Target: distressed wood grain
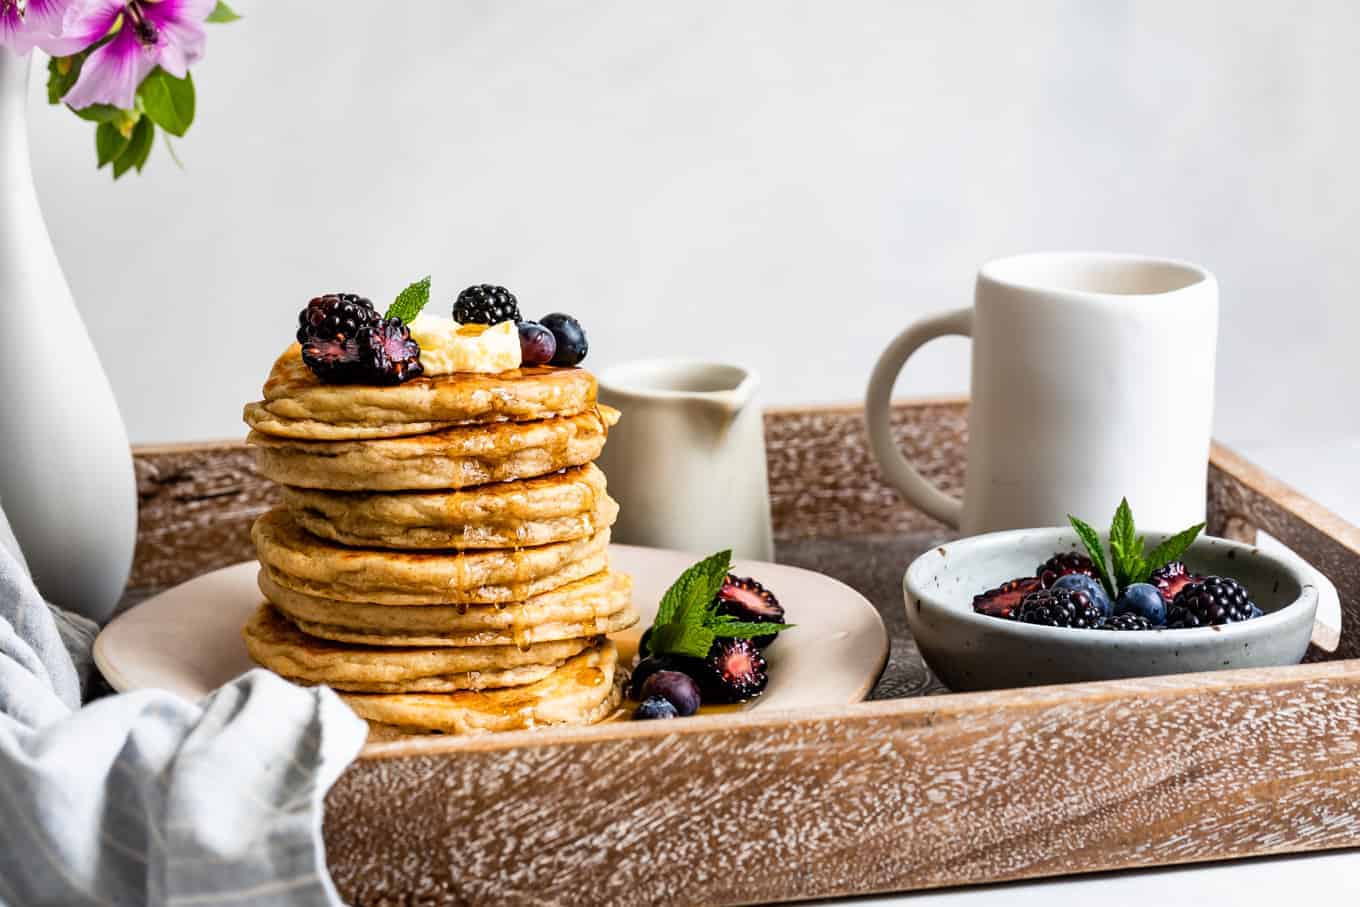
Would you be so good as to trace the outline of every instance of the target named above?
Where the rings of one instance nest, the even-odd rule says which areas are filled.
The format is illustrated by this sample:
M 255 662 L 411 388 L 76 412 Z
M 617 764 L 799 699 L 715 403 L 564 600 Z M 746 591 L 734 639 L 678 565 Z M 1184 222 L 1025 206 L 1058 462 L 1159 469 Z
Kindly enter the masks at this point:
M 1341 663 L 1251 671 L 895 701 L 788 715 L 605 726 L 509 737 L 375 745 L 342 777 L 328 797 L 324 829 L 329 865 L 342 896 L 355 906 L 400 904 L 737 904 L 911 889 L 1350 846 L 1360 843 L 1360 683 L 1352 666 Z

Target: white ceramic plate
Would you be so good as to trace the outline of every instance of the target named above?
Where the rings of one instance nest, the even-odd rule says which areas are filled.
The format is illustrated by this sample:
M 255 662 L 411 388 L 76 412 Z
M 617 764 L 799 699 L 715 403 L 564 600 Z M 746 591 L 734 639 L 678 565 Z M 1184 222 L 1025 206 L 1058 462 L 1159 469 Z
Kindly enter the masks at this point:
M 118 691 L 158 687 L 194 700 L 253 667 L 240 636 L 240 628 L 262 599 L 256 585 L 257 563 L 246 562 L 205 574 L 143 602 L 113 620 L 96 639 L 93 658 L 109 683 Z M 776 593 L 795 627 L 765 651 L 770 664 L 770 682 L 765 694 L 754 704 L 762 709 L 785 709 L 858 702 L 868 694 L 885 664 L 889 648 L 887 633 L 875 608 L 855 590 L 825 575 L 789 566 L 739 560 L 733 569 L 740 575 L 753 575 Z M 637 629 L 615 636 L 622 642 L 635 640 L 652 621 L 659 598 L 678 575 L 698 558 L 686 553 L 622 545 L 611 546 L 612 566 L 634 576 L 634 600 L 643 618 Z

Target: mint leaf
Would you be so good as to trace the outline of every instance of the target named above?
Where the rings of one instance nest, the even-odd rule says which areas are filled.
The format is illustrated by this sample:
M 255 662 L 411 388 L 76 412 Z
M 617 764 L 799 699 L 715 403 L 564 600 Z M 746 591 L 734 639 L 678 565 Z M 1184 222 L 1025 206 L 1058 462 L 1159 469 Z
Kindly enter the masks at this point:
M 797 625 L 789 624 L 750 622 L 730 620 L 713 624 L 708 628 L 716 638 L 750 638 L 769 635 L 791 629 Z
M 138 87 L 138 96 L 142 103 L 142 108 L 150 119 L 170 134 L 182 137 L 193 122 L 195 110 L 195 92 L 191 73 L 187 73 L 184 79 L 177 79 L 158 66 Z
M 655 625 L 649 643 L 649 649 L 652 654 L 667 654 L 687 656 L 698 658 L 706 657 L 715 639 L 714 631 L 701 625 L 685 624 L 673 622 L 662 625 Z
M 1144 563 L 1144 572 L 1133 582 L 1145 582 L 1153 571 L 1174 561 L 1179 559 L 1205 527 L 1206 523 L 1200 523 L 1166 539 L 1149 553 Z
M 1098 535 L 1093 528 L 1081 520 L 1069 514 L 1068 518 L 1070 523 L 1083 543 L 1100 576 L 1102 582 L 1108 594 L 1113 598 L 1117 597 L 1117 592 L 1107 567 L 1103 549 Z
M 675 622 L 682 609 L 691 610 L 695 603 L 706 610 L 716 597 L 731 564 L 731 550 L 718 552 L 686 569 L 661 598 L 654 623 L 656 627 Z
M 1120 591 L 1133 581 L 1131 578 L 1141 572 L 1143 561 L 1143 539 L 1136 537 L 1136 528 L 1127 498 L 1123 498 L 1115 513 L 1111 526 L 1109 540 L 1115 585 Z
M 384 318 L 398 318 L 405 324 L 410 324 L 419 314 L 428 302 L 430 297 L 431 277 L 427 276 L 404 289 L 386 311 Z
M 213 10 L 210 12 L 205 21 L 213 23 L 229 23 L 243 18 L 226 3 L 218 0 Z
M 118 179 L 130 169 L 135 167 L 137 171 L 141 171 L 150 153 L 154 138 L 154 125 L 147 117 L 140 118 L 133 130 L 126 148 L 113 162 L 113 179 Z
M 96 147 L 98 168 L 102 168 L 116 159 L 125 151 L 131 138 L 123 135 L 112 123 L 104 122 L 99 125 L 96 130 Z

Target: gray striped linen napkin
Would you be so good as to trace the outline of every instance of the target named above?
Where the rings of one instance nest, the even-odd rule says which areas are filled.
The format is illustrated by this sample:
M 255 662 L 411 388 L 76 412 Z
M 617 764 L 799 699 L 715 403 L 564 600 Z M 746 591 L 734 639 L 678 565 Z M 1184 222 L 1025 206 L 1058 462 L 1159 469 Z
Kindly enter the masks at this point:
M 323 796 L 365 741 L 366 727 L 328 688 L 299 688 L 268 672 L 255 669 L 194 704 L 163 691 L 145 690 L 103 698 L 81 708 L 80 677 L 67 644 L 88 664 L 89 623 L 49 608 L 39 595 L 8 538 L 0 538 L 0 903 L 8 905 L 138 905 L 190 907 L 217 905 L 328 905 L 340 903 L 325 866 L 321 829 Z

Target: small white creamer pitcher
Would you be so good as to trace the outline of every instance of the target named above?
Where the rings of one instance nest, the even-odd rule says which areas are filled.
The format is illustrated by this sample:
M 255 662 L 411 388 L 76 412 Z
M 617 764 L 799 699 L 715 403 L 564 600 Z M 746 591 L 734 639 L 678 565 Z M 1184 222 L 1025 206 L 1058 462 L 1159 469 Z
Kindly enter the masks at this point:
M 632 361 L 606 369 L 599 377 L 601 401 L 622 411 L 624 417 L 611 431 L 598 465 L 606 472 L 610 493 L 622 508 L 613 532 L 613 541 L 689 551 L 704 555 L 730 548 L 738 558 L 772 560 L 773 550 L 762 414 L 755 400 L 760 381 L 753 371 L 734 365 L 685 360 L 660 359 Z

